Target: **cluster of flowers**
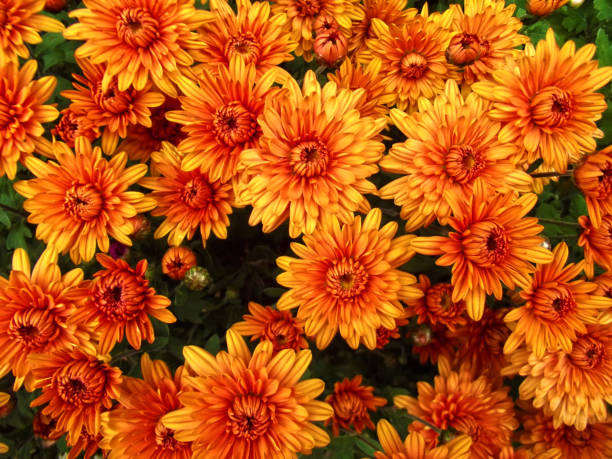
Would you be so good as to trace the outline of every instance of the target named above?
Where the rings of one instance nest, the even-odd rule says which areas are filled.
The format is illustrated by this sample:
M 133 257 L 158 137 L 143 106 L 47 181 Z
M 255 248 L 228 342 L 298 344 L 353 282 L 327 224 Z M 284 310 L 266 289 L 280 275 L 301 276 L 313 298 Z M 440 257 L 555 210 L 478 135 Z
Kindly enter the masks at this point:
M 45 0 L 4 0 L 0 46 L 0 174 L 14 180 L 19 162 L 35 177 L 14 183 L 38 238 L 48 245 L 32 269 L 26 251 L 15 250 L 9 279 L 0 278 L 0 375 L 14 374 L 14 389 L 41 390 L 31 406 L 43 406 L 34 421 L 37 434 L 51 440 L 66 434 L 72 457 L 102 449 L 112 458 L 287 458 L 329 444 L 329 435 L 313 421 L 331 421 L 333 430 L 374 428 L 369 413 L 386 403 L 357 377 L 337 384 L 325 401 L 315 400 L 325 389 L 321 379 L 301 379 L 313 358 L 306 337 L 322 350 L 339 334 L 351 348 L 383 348 L 411 318 L 423 326 L 412 333 L 414 351 L 440 368 L 433 385 L 421 381 L 417 397 L 397 396 L 393 404 L 417 418 L 404 441 L 386 419 L 376 426 L 381 447 L 375 458 L 504 458 L 611 457 L 612 431 L 606 404 L 612 402 L 612 272 L 595 277 L 595 264 L 612 271 L 612 147 L 596 153 L 597 122 L 607 105 L 598 90 L 612 80 L 612 67 L 598 68 L 594 45 L 557 44 L 552 30 L 536 45 L 519 33 L 522 23 L 502 0 L 468 0 L 441 13 L 406 8 L 403 0 L 315 0 L 237 1 L 237 13 L 223 0 L 210 0 L 209 9 L 196 9 L 193 0 L 84 0 L 85 8 L 69 12 L 78 21 L 68 27 L 41 13 Z M 165 218 L 153 234 L 173 247 L 164 258 L 164 271 L 179 280 L 196 261 L 192 251 L 179 245 L 186 239 L 225 238 L 233 207 L 252 207 L 249 223 L 269 233 L 287 221 L 295 257 L 278 257 L 278 284 L 288 288 L 274 308 L 250 303 L 250 314 L 226 332 L 227 350 L 214 355 L 196 346 L 184 347 L 185 364 L 172 375 L 165 363 L 141 357 L 142 379 L 123 376 L 108 354 L 125 337 L 134 350 L 155 339 L 150 317 L 171 324 L 170 299 L 157 294 L 145 277 L 146 259 L 133 266 L 107 255 L 111 238 L 128 246 L 145 223 L 144 213 Z M 584 261 L 569 265 L 567 245 L 547 246 L 537 219 L 529 216 L 544 185 L 570 170 L 587 203 L 589 216 L 580 217 Z M 62 32 L 66 39 L 83 41 L 75 56 L 82 73 L 61 95 L 72 102 L 61 114 L 47 102 L 56 87 L 54 76 L 35 78 L 37 66 L 26 45 L 40 42 L 39 31 Z M 437 257 L 438 266 L 453 266 L 450 282 L 437 284 L 399 269 L 417 253 Z M 370 207 L 366 194 L 394 200 L 407 232 L 439 227 L 438 236 L 398 235 L 398 222 L 382 223 L 382 210 Z M 103 268 L 88 280 L 79 268 L 61 274 L 58 255 L 67 253 L 75 265 L 95 258 Z M 296 56 L 323 64 L 297 80 L 279 66 Z M 516 406 L 503 379 L 516 374 L 523 378 Z M 386 130 L 393 125 L 407 138 L 385 150 Z M 378 189 L 369 179 L 382 170 L 397 177 Z M 241 335 L 260 341 L 252 353 Z M 335 67 L 322 86 L 324 68 Z M 53 123 L 50 141 L 42 124 Z M 133 191 L 136 184 L 152 192 Z

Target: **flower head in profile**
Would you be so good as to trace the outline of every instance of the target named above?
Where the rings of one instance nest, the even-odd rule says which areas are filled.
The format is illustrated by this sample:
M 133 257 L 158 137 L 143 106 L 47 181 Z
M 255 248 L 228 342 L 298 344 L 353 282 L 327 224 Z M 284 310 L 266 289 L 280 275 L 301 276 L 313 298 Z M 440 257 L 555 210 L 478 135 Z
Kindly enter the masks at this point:
M 308 343 L 304 336 L 304 325 L 302 321 L 293 317 L 291 313 L 287 311 L 280 311 L 268 306 L 262 306 L 253 302 L 249 302 L 248 306 L 250 314 L 243 315 L 244 321 L 236 323 L 231 327 L 242 336 L 251 336 L 251 341 L 268 341 L 272 343 L 274 352 L 278 352 L 284 349 L 292 349 L 296 351 L 308 348 Z
M 585 197 L 588 212 L 591 222 L 594 227 L 599 227 L 604 216 L 612 214 L 612 145 L 598 152 L 587 156 L 586 156 L 583 161 L 574 171 L 574 176 L 577 187 L 581 190 Z
M 271 342 L 261 342 L 252 354 L 241 337 L 231 328 L 226 335 L 228 352 L 221 351 L 215 356 L 196 346 L 184 346 L 186 373 L 183 377 L 183 392 L 178 396 L 183 407 L 164 416 L 161 420 L 165 428 L 174 430 L 174 439 L 183 442 L 192 442 L 193 457 L 243 458 L 262 459 L 276 456 L 283 457 L 292 457 L 299 452 L 307 452 L 316 447 L 326 446 L 329 442 L 328 434 L 311 422 L 329 419 L 334 412 L 329 405 L 315 399 L 324 389 L 324 382 L 317 379 L 300 380 L 310 364 L 312 357 L 310 350 L 295 351 L 287 348 L 275 354 Z
M 141 359 L 141 370 L 143 379 L 124 377 L 119 389 L 118 407 L 102 414 L 102 426 L 103 440 L 100 445 L 105 449 L 110 450 L 109 459 L 135 458 L 140 457 L 172 459 L 188 459 L 192 457 L 190 442 L 182 442 L 175 439 L 173 431 L 165 427 L 161 420 L 164 415 L 181 407 L 178 396 L 182 388 L 182 366 L 173 376 L 165 363 L 160 360 L 152 360 L 145 352 Z
M 100 135 L 100 131 L 98 127 L 90 121 L 89 121 L 85 113 L 78 114 L 70 108 L 67 108 L 61 111 L 62 118 L 51 131 L 51 134 L 58 137 L 71 148 L 75 148 L 75 141 L 77 137 L 83 136 L 87 138 L 90 142 L 94 142 Z
M 169 277 L 175 280 L 182 280 L 188 270 L 197 265 L 196 257 L 193 251 L 187 247 L 170 247 L 165 253 L 162 259 L 162 272 Z
M 491 118 L 504 124 L 499 136 L 507 142 L 513 142 L 526 151 L 526 159 L 530 163 L 541 157 L 545 165 L 552 166 L 557 172 L 564 173 L 569 163 L 578 161 L 582 154 L 597 149 L 594 137 L 601 134 L 595 124 L 606 107 L 604 95 L 595 92 L 612 80 L 612 67 L 598 68 L 598 61 L 591 60 L 596 50 L 595 44 L 588 44 L 576 52 L 574 42 L 568 41 L 559 49 L 552 29 L 548 29 L 545 40 L 539 41 L 534 55 L 525 55 L 517 61 L 517 70 L 499 69 L 493 73 L 494 81 L 478 82 L 472 85 L 472 89 L 480 96 L 495 103 L 489 114 Z
M 24 64 L 20 69 L 16 63 L 0 64 L 0 141 L 0 177 L 6 175 L 11 180 L 15 178 L 18 160 L 22 162 L 35 151 L 45 153 L 50 150 L 50 142 L 43 137 L 45 130 L 42 124 L 53 121 L 57 118 L 59 113 L 53 105 L 43 105 L 52 95 L 57 82 L 54 76 L 46 76 L 37 80 L 33 80 L 37 70 L 37 63 L 34 59 Z M 2 52 L 0 47 L 0 57 Z
M 377 163 L 385 149 L 378 136 L 385 124 L 384 118 L 362 118 L 357 108 L 363 96 L 364 90 L 339 89 L 332 81 L 321 88 L 313 71 L 305 73 L 302 91 L 293 79 L 288 80 L 283 89 L 267 98 L 265 108 L 259 120 L 262 131 L 257 147 L 243 152 L 240 165 L 243 175 L 239 193 L 239 200 L 254 207 L 248 224 L 254 225 L 262 221 L 264 233 L 272 231 L 289 217 L 289 235 L 294 238 L 303 233 L 310 234 L 326 220 L 335 215 L 344 223 L 352 222 L 354 210 L 368 211 L 370 206 L 362 194 L 375 192 L 375 186 L 366 179 L 378 171 Z
M 167 309 L 171 302 L 167 297 L 157 294 L 144 276 L 148 265 L 146 260 L 140 260 L 135 268 L 130 267 L 124 260 L 119 259 L 115 260 L 104 254 L 97 254 L 96 259 L 104 269 L 95 273 L 93 280 L 88 282 L 87 286 L 89 290 L 88 299 L 85 303 L 73 316 L 74 321 L 92 324 L 99 337 L 99 353 L 105 354 L 111 351 L 115 344 L 123 340 L 124 333 L 130 345 L 135 349 L 140 349 L 141 343 L 143 339 L 150 343 L 154 342 L 154 331 L 149 315 L 165 323 L 172 323 L 176 321 L 176 317 Z
M 284 256 L 277 259 L 278 266 L 285 271 L 276 278 L 280 284 L 291 289 L 281 296 L 277 304 L 279 311 L 298 307 L 297 318 L 304 321 L 306 335 L 315 338 L 318 349 L 327 347 L 338 331 L 352 349 L 356 349 L 362 341 L 368 349 L 376 348 L 376 330 L 381 326 L 391 329 L 396 327 L 395 319 L 404 317 L 404 309 L 400 301 L 414 300 L 423 294 L 413 285 L 416 281 L 413 275 L 396 269 L 410 259 L 414 252 L 409 248 L 411 235 L 394 238 L 398 225 L 393 221 L 381 227 L 382 212 L 373 208 L 363 220 L 359 215 L 349 224 L 340 224 L 336 218 L 310 235 L 304 236 L 304 245 L 292 242 L 291 247 L 299 258 Z
M 594 267 L 596 263 L 607 270 L 612 270 L 612 238 L 609 236 L 612 235 L 612 215 L 604 215 L 601 220 L 601 224 L 596 227 L 593 225 L 589 217 L 583 215 L 578 218 L 578 222 L 582 230 L 578 240 L 578 245 L 584 249 L 584 259 L 585 263 L 584 267 L 585 273 L 589 279 L 594 276 Z
M 568 0 L 527 0 L 526 4 L 528 12 L 536 16 L 545 16 L 553 12 L 568 3 Z
M 340 432 L 340 428 L 355 431 L 360 434 L 366 427 L 373 430 L 374 426 L 370 417 L 370 412 L 375 412 L 377 408 L 386 405 L 387 401 L 383 398 L 374 396 L 374 387 L 370 386 L 362 386 L 362 376 L 358 375 L 351 379 L 346 378 L 340 382 L 336 382 L 334 386 L 334 392 L 326 397 L 325 401 L 331 405 L 334 411 L 332 419 L 331 418 L 333 435 L 338 436 Z
M 433 285 L 428 277 L 424 275 L 419 275 L 418 279 L 420 283 L 416 286 L 423 291 L 423 297 L 413 301 L 408 301 L 409 310 L 411 315 L 417 315 L 417 323 L 420 324 L 426 323 L 433 326 L 438 325 L 443 325 L 453 332 L 457 326 L 465 325 L 467 322 L 464 315 L 465 309 L 465 301 L 452 302 L 452 296 L 453 288 L 451 284 L 445 283 L 440 283 Z
M 27 199 L 22 207 L 29 213 L 28 222 L 37 225 L 36 237 L 48 244 L 52 244 L 63 254 L 69 252 L 73 263 L 92 260 L 97 248 L 106 253 L 109 249 L 109 236 L 128 246 L 132 245 L 129 236 L 133 227 L 128 219 L 138 214 L 152 209 L 155 205 L 154 199 L 147 198 L 140 192 L 128 191 L 129 187 L 146 174 L 147 166 L 143 164 L 127 167 L 127 157 L 125 153 L 116 154 L 110 161 L 103 158 L 100 147 L 93 147 L 85 137 L 79 137 L 76 141 L 74 153 L 65 143 L 55 142 L 53 149 L 55 161 L 44 162 L 34 157 L 27 157 L 24 164 L 36 177 L 15 183 L 14 188 Z

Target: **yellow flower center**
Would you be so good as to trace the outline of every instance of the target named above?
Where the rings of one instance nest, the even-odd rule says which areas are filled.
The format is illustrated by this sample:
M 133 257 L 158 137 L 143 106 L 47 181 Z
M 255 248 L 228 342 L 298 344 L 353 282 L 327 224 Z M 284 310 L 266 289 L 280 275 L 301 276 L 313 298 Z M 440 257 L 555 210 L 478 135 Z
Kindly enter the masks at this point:
M 143 48 L 148 46 L 153 42 L 159 38 L 159 24 L 157 20 L 151 16 L 149 12 L 142 8 L 128 8 L 122 12 L 116 25 L 117 33 L 118 37 L 125 43 L 134 48 Z
M 265 434 L 270 424 L 276 422 L 274 406 L 267 403 L 258 396 L 254 395 L 243 395 L 234 399 L 231 407 L 228 411 L 228 420 L 226 424 L 226 432 L 231 433 L 236 436 L 249 440 L 253 440 Z
M 326 284 L 326 288 L 328 292 L 337 297 L 350 300 L 358 296 L 367 287 L 368 275 L 366 269 L 359 262 L 349 258 L 342 258 L 344 259 L 334 261 L 333 265 L 327 270 Z
M 468 145 L 455 145 L 450 148 L 446 158 L 446 170 L 449 177 L 460 183 L 465 183 L 470 182 L 480 175 L 480 172 L 486 167 L 486 163 L 481 154 Z
M 238 55 L 243 59 L 246 64 L 256 63 L 259 59 L 261 51 L 261 47 L 255 36 L 251 32 L 247 32 L 235 37 L 231 37 L 225 45 L 225 55 L 229 61 L 232 57 Z
M 403 74 L 406 78 L 415 79 L 420 79 L 424 75 L 428 68 L 426 58 L 422 55 L 418 53 L 413 52 L 409 52 L 401 59 L 400 66 L 401 70 Z
M 239 102 L 234 101 L 219 108 L 213 116 L 213 130 L 218 141 L 227 146 L 232 147 L 243 144 L 247 142 L 257 135 L 258 129 L 256 118 L 252 113 Z
M 69 214 L 77 219 L 85 221 L 90 221 L 95 219 L 99 216 L 104 204 L 103 198 L 100 192 L 91 184 L 85 184 L 83 185 L 74 185 L 66 192 L 64 200 L 64 210 Z
M 329 160 L 329 153 L 325 144 L 318 140 L 307 140 L 300 143 L 291 150 L 290 155 L 290 163 L 295 174 L 307 177 L 320 176 L 326 171 Z
M 530 106 L 533 119 L 536 125 L 551 128 L 562 127 L 572 115 L 573 109 L 573 103 L 572 96 L 567 92 L 554 86 L 549 86 L 539 91 L 532 99 Z

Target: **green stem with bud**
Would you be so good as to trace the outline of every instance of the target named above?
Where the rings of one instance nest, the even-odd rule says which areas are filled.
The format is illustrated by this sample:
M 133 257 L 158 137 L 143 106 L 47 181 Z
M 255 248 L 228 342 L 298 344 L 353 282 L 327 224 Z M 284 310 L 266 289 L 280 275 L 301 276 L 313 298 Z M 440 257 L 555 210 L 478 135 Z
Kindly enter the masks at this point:
M 576 227 L 574 228 L 580 227 L 579 223 L 566 221 L 552 219 L 544 218 L 539 218 L 539 222 L 547 224 L 552 224 L 561 226 Z

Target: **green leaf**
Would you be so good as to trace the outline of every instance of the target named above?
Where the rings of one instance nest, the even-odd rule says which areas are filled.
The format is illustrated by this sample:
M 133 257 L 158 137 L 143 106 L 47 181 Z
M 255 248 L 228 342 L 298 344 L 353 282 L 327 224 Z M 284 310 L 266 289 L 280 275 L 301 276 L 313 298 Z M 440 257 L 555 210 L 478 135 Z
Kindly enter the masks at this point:
M 286 292 L 286 289 L 282 288 L 272 287 L 268 288 L 263 289 L 263 293 L 268 296 L 272 298 L 279 298 L 282 294 Z
M 607 34 L 603 28 L 599 28 L 596 38 L 595 43 L 597 47 L 597 59 L 599 60 L 600 66 L 607 66 L 612 65 L 612 44 Z
M 333 459 L 354 459 L 354 447 L 356 438 L 349 436 L 340 436 L 333 438 L 329 446 L 329 450 L 333 453 Z
M 609 0 L 593 0 L 593 5 L 597 13 L 597 18 L 603 21 L 607 20 L 612 19 L 612 2 Z
M 582 194 L 575 194 L 572 198 L 570 204 L 570 215 L 576 219 L 580 216 L 587 215 L 588 212 L 585 199 Z
M 585 31 L 587 27 L 587 22 L 586 17 L 583 12 L 573 8 L 567 8 L 565 12 L 566 16 L 562 21 L 562 25 L 569 31 L 573 32 L 578 33 Z
M 543 162 L 543 160 L 542 158 L 538 158 L 537 160 L 532 163 L 529 167 L 527 171 L 527 173 L 531 173 L 535 171 Z
M 382 451 L 382 447 L 376 449 L 368 443 L 367 443 L 361 439 L 357 438 L 359 439 L 356 439 L 355 443 L 359 448 L 362 451 L 367 455 L 371 457 L 375 455 L 374 454 L 377 450 Z M 376 441 L 369 439 L 369 441 L 373 443 L 377 443 Z
M 27 245 L 26 238 L 31 238 L 32 234 L 29 228 L 25 224 L 21 223 L 12 228 L 9 232 L 7 236 L 6 243 L 6 249 L 11 250 L 18 248 L 22 248 L 27 250 Z
M 209 338 L 204 346 L 204 347 L 209 353 L 213 354 L 213 355 L 218 353 L 220 349 L 220 339 L 218 335 L 214 334 Z
M 0 211 L 0 223 L 7 227 L 5 228 L 10 228 L 11 226 L 11 222 L 9 216 L 5 211 L 1 210 Z

